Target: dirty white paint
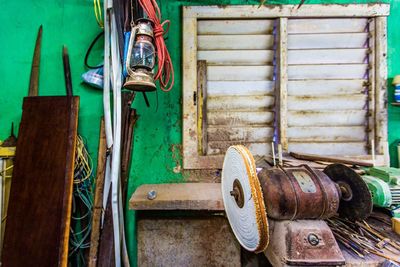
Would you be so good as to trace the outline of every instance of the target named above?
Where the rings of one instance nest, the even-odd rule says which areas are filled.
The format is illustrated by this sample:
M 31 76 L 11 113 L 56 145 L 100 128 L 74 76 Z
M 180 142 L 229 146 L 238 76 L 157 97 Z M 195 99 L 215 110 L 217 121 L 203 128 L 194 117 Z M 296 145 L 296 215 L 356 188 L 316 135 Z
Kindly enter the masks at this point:
M 273 47 L 273 35 L 198 35 L 198 50 L 237 50 L 272 49 Z
M 253 96 L 266 95 L 274 95 L 275 82 L 268 80 L 262 81 L 243 81 L 239 82 L 235 81 L 207 81 L 207 92 L 209 96 L 225 96 L 229 95 L 242 96 L 248 96 L 255 95 Z
M 289 34 L 288 39 L 288 49 L 318 49 L 341 48 L 359 48 L 363 46 L 368 35 L 367 33 L 347 33 L 335 34 L 330 33 L 326 34 Z
M 233 111 L 225 110 L 223 111 L 211 111 L 207 112 L 208 122 L 209 125 L 234 126 L 240 126 L 245 127 L 248 125 L 262 125 L 267 126 L 272 125 L 273 119 L 273 111 Z
M 233 127 L 229 126 L 225 127 L 214 127 L 210 126 L 207 130 L 208 138 L 209 141 L 221 141 L 254 142 L 265 142 L 270 141 L 273 134 L 273 127 L 256 126 L 250 127 Z
M 351 49 L 348 48 L 344 49 L 326 49 L 292 50 L 288 51 L 288 60 L 291 64 L 295 65 L 317 64 L 356 64 L 363 61 L 367 52 L 367 48 L 357 48 Z
M 207 66 L 207 77 L 209 81 L 255 81 L 272 80 L 273 74 L 273 66 Z
M 269 20 L 264 19 L 262 20 L 258 19 L 254 19 L 240 20 L 231 19 L 229 20 L 199 20 L 198 23 L 197 34 L 200 35 L 267 35 L 272 33 L 273 26 L 274 20 Z
M 198 60 L 206 60 L 208 65 L 237 65 L 242 66 L 257 65 L 272 65 L 273 54 L 273 50 L 213 50 L 209 51 L 198 51 Z
M 342 5 L 338 4 L 322 5 L 308 5 L 298 9 L 298 5 L 277 5 L 273 6 L 257 5 L 243 5 L 221 6 L 187 6 L 183 8 L 184 13 L 184 17 L 188 17 L 202 19 L 219 19 L 226 18 L 230 19 L 247 18 L 265 18 L 288 17 L 309 17 L 313 18 L 318 17 L 365 17 L 388 16 L 390 9 L 390 5 L 378 3 L 379 4 L 350 4 Z
M 326 142 L 322 143 L 312 142 L 307 143 L 301 142 L 303 143 L 289 142 L 289 150 L 293 152 L 298 152 L 314 154 L 323 155 L 365 155 L 367 152 L 364 142 L 346 142 L 343 141 L 339 142 L 334 142 L 330 143 Z
M 290 22 L 288 26 L 288 30 L 291 34 L 310 33 L 314 34 L 321 33 L 358 33 L 364 31 L 367 20 L 366 18 L 356 18 L 358 19 L 350 18 L 342 18 L 338 19 L 334 18 L 326 18 L 322 20 L 318 18 L 319 19 L 290 19 Z
M 335 64 L 323 65 L 325 64 L 315 65 L 292 65 L 291 66 L 289 62 L 288 74 L 289 80 L 318 79 L 362 79 L 367 69 L 367 64 L 360 63 L 358 64 L 342 64 L 344 65 Z
M 362 94 L 364 88 L 363 83 L 367 81 L 362 79 L 344 80 L 333 80 L 314 79 L 312 80 L 294 80 L 288 82 L 288 94 L 292 96 L 326 96 L 343 95 L 347 95 Z
M 366 111 L 364 110 L 334 110 L 326 111 L 322 110 L 318 111 L 291 111 L 289 110 L 287 115 L 288 119 L 288 127 L 295 126 L 330 126 L 334 127 L 339 126 L 360 126 L 365 123 Z
M 287 135 L 289 139 L 293 142 L 329 142 L 350 141 L 354 141 L 363 142 L 365 139 L 365 135 L 366 135 L 364 126 L 330 126 L 326 127 L 320 126 L 297 126 L 288 128 Z
M 362 110 L 365 106 L 367 99 L 366 95 L 362 94 L 357 94 L 353 95 L 332 95 L 316 97 L 311 96 L 288 96 L 288 110 L 299 111 L 324 110 L 328 111 L 331 110 Z
M 229 96 L 209 97 L 207 99 L 207 108 L 209 111 L 228 110 L 238 110 L 249 111 L 247 110 L 255 111 L 260 110 L 273 109 L 274 103 L 274 96 L 245 96 L 227 95 Z

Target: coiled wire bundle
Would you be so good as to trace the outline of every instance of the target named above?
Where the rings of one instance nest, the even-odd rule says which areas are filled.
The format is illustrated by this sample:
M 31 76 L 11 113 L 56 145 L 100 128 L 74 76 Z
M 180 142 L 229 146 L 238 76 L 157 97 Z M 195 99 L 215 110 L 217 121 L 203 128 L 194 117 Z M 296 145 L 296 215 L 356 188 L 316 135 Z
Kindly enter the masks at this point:
M 74 178 L 73 187 L 72 210 L 70 233 L 70 238 L 69 242 L 70 246 L 69 251 L 69 259 L 73 266 L 86 266 L 85 254 L 87 249 L 90 247 L 90 238 L 92 217 L 93 197 L 93 192 L 92 188 L 93 182 L 93 167 L 92 160 L 89 154 L 85 143 L 82 137 L 78 135 L 77 139 L 75 157 Z

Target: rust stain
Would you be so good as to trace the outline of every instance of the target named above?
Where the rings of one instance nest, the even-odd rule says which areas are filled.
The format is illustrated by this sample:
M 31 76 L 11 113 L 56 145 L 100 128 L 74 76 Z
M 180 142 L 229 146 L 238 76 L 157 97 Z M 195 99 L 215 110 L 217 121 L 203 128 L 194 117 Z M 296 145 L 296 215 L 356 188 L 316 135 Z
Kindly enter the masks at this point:
M 189 136 L 193 139 L 196 137 L 196 133 L 193 129 L 189 129 Z
M 175 166 L 172 170 L 175 173 L 180 173 L 182 172 L 182 168 L 181 164 L 183 156 L 183 148 L 182 144 L 172 144 L 169 149 L 171 152 L 172 161 L 174 162 Z

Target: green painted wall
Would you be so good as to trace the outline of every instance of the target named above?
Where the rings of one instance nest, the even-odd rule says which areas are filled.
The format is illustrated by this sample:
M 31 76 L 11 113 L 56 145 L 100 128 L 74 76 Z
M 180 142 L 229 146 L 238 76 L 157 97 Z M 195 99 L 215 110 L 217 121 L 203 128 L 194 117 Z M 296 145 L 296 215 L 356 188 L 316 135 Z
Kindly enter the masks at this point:
M 97 149 L 99 121 L 102 114 L 102 93 L 81 84 L 80 76 L 84 71 L 83 60 L 87 47 L 96 34 L 100 31 L 94 18 L 92 0 L 35 0 L 8 1 L 0 0 L 0 94 L 0 139 L 5 139 L 9 134 L 9 127 L 12 121 L 19 124 L 21 113 L 22 98 L 27 95 L 31 60 L 38 26 L 43 23 L 42 60 L 40 82 L 40 95 L 61 95 L 65 94 L 61 54 L 61 48 L 64 43 L 69 47 L 74 93 L 81 96 L 79 127 L 80 133 L 87 138 L 90 151 L 95 162 Z M 181 100 L 181 60 L 182 41 L 181 6 L 185 5 L 232 4 L 258 4 L 258 0 L 161 0 L 160 5 L 164 18 L 172 21 L 167 43 L 174 63 L 176 78 L 175 86 L 172 92 L 150 95 L 151 108 L 146 108 L 140 94 L 133 104 L 138 110 L 140 118 L 135 129 L 134 152 L 129 184 L 129 196 L 139 184 L 148 183 L 179 182 L 185 181 L 185 174 L 177 172 L 181 165 Z M 400 0 L 390 0 L 392 6 L 388 26 L 389 49 L 388 53 L 389 83 L 395 74 L 400 74 Z M 400 107 L 389 106 L 389 139 L 391 147 L 392 164 L 397 165 L 397 155 L 395 155 L 395 141 L 400 138 Z M 134 212 L 128 212 L 127 221 L 128 246 L 132 262 L 136 262 L 135 225 Z M 358 1 L 340 0 L 335 1 L 309 0 L 308 4 L 327 3 L 368 3 L 374 1 L 362 0 Z M 269 0 L 269 4 L 296 4 L 299 0 Z M 93 56 L 92 65 L 100 61 L 100 47 Z M 392 100 L 393 87 L 389 85 L 389 104 Z

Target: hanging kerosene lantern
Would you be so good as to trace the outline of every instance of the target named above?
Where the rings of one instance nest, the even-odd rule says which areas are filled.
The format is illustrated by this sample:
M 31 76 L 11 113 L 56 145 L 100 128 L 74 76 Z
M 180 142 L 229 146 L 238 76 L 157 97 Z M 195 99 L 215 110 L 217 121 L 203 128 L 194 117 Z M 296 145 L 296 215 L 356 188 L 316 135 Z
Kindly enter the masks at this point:
M 126 67 L 128 75 L 125 83 L 123 87 L 129 90 L 147 92 L 156 90 L 153 75 L 154 77 L 153 70 L 155 63 L 155 48 L 153 44 L 154 37 L 153 30 L 153 21 L 144 18 L 138 20 L 132 28 L 129 44 L 126 63 Z

